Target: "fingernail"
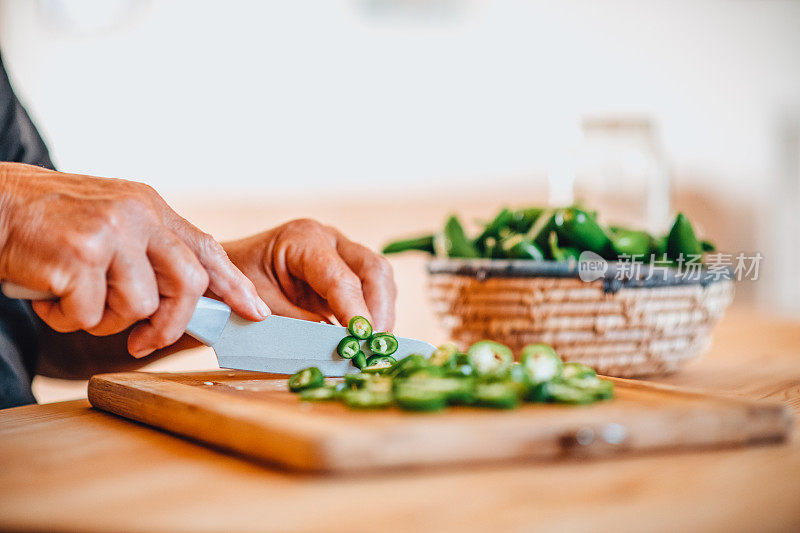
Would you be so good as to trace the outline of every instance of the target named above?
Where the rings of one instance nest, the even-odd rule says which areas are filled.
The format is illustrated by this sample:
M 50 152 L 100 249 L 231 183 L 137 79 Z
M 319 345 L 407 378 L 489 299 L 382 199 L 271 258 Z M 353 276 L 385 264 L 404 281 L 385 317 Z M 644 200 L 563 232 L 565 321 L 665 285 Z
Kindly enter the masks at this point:
M 256 302 L 257 314 L 264 318 L 265 318 L 271 314 L 271 310 L 263 300 L 259 298 L 256 298 Z
M 147 347 L 145 348 L 140 349 L 133 351 L 131 351 L 131 355 L 135 358 L 139 359 L 144 357 L 148 355 L 156 349 L 151 347 Z

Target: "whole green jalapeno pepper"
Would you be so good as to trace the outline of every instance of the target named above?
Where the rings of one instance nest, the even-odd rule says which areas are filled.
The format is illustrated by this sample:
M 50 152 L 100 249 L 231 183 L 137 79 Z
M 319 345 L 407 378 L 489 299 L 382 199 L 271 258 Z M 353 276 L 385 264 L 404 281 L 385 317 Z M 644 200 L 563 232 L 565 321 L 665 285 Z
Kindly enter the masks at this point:
M 544 260 L 544 255 L 540 249 L 534 244 L 526 239 L 522 234 L 515 234 L 499 242 L 503 257 L 510 259 L 517 259 Z
M 667 238 L 667 252 L 669 259 L 678 260 L 682 254 L 684 259 L 702 254 L 702 246 L 696 236 L 691 223 L 687 217 L 682 213 L 678 213 Z
M 611 243 L 612 248 L 617 255 L 625 255 L 644 258 L 651 252 L 652 237 L 647 233 L 643 231 L 627 230 L 622 230 L 614 233 Z
M 513 214 L 508 208 L 503 208 L 495 217 L 493 220 L 486 225 L 483 231 L 475 240 L 474 245 L 477 249 L 485 254 L 486 250 L 486 243 L 489 238 L 498 239 L 502 230 L 508 227 L 513 220 Z
M 382 251 L 383 254 L 391 254 L 414 250 L 434 254 L 434 235 L 426 235 L 420 237 L 398 240 L 391 242 L 384 247 Z
M 579 260 L 580 252 L 577 248 L 571 247 L 560 247 L 559 244 L 557 231 L 551 231 L 548 242 L 551 258 L 557 261 L 569 261 L 570 259 Z
M 609 236 L 591 215 L 580 209 L 572 207 L 558 210 L 554 215 L 553 221 L 560 240 L 565 240 L 564 244 L 582 251 L 588 250 L 603 256 L 608 256 L 611 249 L 611 242 Z
M 463 228 L 459 220 L 455 215 L 451 215 L 446 222 L 444 230 L 445 248 L 449 257 L 466 258 L 476 258 L 480 256 L 478 251 L 467 237 Z

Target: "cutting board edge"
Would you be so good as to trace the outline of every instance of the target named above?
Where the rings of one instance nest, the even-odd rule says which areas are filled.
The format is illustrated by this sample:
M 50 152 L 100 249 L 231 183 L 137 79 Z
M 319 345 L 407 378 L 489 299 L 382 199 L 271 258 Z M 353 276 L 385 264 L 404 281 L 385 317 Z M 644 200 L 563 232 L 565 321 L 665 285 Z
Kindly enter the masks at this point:
M 327 448 L 331 445 L 325 431 L 299 424 L 290 424 L 299 434 L 287 433 L 285 427 L 278 426 L 274 429 L 287 445 L 272 449 L 263 446 L 263 440 L 258 436 L 264 429 L 263 423 L 269 424 L 269 417 L 264 412 L 254 418 L 248 400 L 227 397 L 226 401 L 208 408 L 206 401 L 192 386 L 162 378 L 165 373 L 124 372 L 96 375 L 91 378 L 88 385 L 88 400 L 94 408 L 145 424 L 151 427 L 263 461 L 300 470 L 316 471 L 333 469 L 332 465 L 327 465 Z M 128 379 L 139 379 L 143 376 L 158 385 L 157 390 L 144 390 L 129 386 Z M 229 408 L 238 404 L 245 407 L 246 413 L 231 413 Z M 181 411 L 182 418 L 165 416 L 173 410 Z M 200 407 L 187 401 L 186 396 L 197 397 Z M 253 442 L 260 442 L 262 446 L 247 446 Z M 165 392 L 165 388 L 172 391 L 175 395 Z M 182 420 L 177 426 L 173 423 L 178 420 Z M 145 399 L 149 400 L 153 405 L 146 404 Z M 228 438 L 235 433 L 236 439 Z M 281 414 L 284 424 L 286 417 Z M 225 429 L 236 429 L 229 432 Z
M 225 403 L 213 401 L 215 394 L 179 381 L 181 377 L 190 377 L 196 382 L 198 376 L 211 374 L 125 372 L 94 376 L 90 382 L 89 401 L 97 408 L 176 434 L 259 460 L 301 471 L 341 473 L 405 467 L 416 468 L 438 464 L 456 465 L 471 462 L 498 462 L 514 460 L 550 459 L 575 456 L 608 456 L 631 450 L 635 454 L 668 449 L 679 450 L 710 448 L 729 448 L 752 443 L 779 442 L 787 438 L 794 419 L 787 407 L 775 401 L 754 401 L 733 397 L 722 396 L 628 380 L 614 379 L 627 387 L 711 400 L 730 410 L 741 405 L 739 419 L 749 432 L 734 436 L 728 423 L 726 437 L 708 441 L 692 436 L 675 445 L 639 444 L 629 449 L 624 445 L 615 447 L 591 446 L 587 449 L 574 445 L 574 429 L 565 433 L 543 432 L 551 446 L 532 449 L 528 447 L 541 446 L 542 434 L 524 432 L 525 438 L 516 437 L 529 448 L 484 451 L 479 459 L 468 457 L 469 451 L 462 450 L 451 457 L 439 450 L 433 459 L 406 455 L 389 438 L 391 453 L 366 461 L 364 441 L 375 440 L 378 447 L 385 446 L 387 437 L 375 439 L 353 439 L 361 433 L 360 428 L 351 428 L 346 435 L 341 431 L 327 431 L 324 425 L 332 423 L 321 417 L 310 425 L 307 418 L 296 412 L 287 415 L 281 408 L 227 395 Z M 490 425 L 495 428 L 504 427 L 498 421 L 505 413 L 495 413 Z M 179 423 L 168 414 L 174 410 L 180 413 Z M 275 433 L 265 442 L 264 427 Z M 281 444 L 270 448 L 270 442 L 282 440 Z M 235 433 L 237 438 L 225 438 Z

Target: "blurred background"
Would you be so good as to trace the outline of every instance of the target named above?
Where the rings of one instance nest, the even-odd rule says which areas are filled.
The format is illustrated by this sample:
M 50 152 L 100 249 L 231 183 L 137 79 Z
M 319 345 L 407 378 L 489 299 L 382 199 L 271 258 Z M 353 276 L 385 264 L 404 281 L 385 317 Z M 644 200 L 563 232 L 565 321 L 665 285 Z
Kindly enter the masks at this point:
M 295 217 L 310 216 L 335 225 L 352 237 L 376 249 L 390 238 L 435 230 L 451 210 L 468 219 L 489 217 L 502 205 L 569 202 L 580 189 L 607 217 L 623 219 L 628 212 L 607 192 L 645 186 L 658 192 L 645 202 L 640 224 L 664 231 L 674 210 L 682 210 L 725 252 L 764 255 L 758 280 L 738 283 L 736 306 L 758 306 L 769 312 L 800 316 L 800 287 L 796 275 L 800 250 L 800 2 L 791 0 L 625 1 L 352 0 L 296 1 L 0 0 L 0 47 L 14 87 L 40 129 L 60 170 L 144 181 L 154 186 L 181 214 L 222 240 L 245 235 Z M 443 341 L 425 293 L 423 256 L 392 258 L 400 288 L 398 333 Z M 36 393 L 42 401 L 80 396 L 83 384 L 37 379 Z M 156 364 L 156 368 L 207 368 L 216 365 L 210 350 L 197 350 Z

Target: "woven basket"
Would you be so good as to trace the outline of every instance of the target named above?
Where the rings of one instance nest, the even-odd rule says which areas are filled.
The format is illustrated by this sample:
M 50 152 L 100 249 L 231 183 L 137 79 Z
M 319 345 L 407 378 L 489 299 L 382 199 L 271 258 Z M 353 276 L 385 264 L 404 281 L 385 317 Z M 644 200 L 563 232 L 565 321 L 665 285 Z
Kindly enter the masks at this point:
M 704 273 L 696 279 L 685 279 L 673 274 L 667 279 L 645 279 L 646 273 L 620 280 L 613 267 L 602 278 L 587 283 L 579 279 L 575 264 L 525 261 L 435 260 L 428 264 L 430 294 L 437 314 L 453 340 L 464 347 L 483 339 L 491 339 L 506 344 L 516 352 L 528 343 L 546 343 L 552 345 L 564 360 L 579 362 L 593 367 L 605 375 L 627 377 L 664 374 L 676 371 L 689 360 L 704 352 L 710 343 L 712 328 L 733 299 L 733 281 Z

